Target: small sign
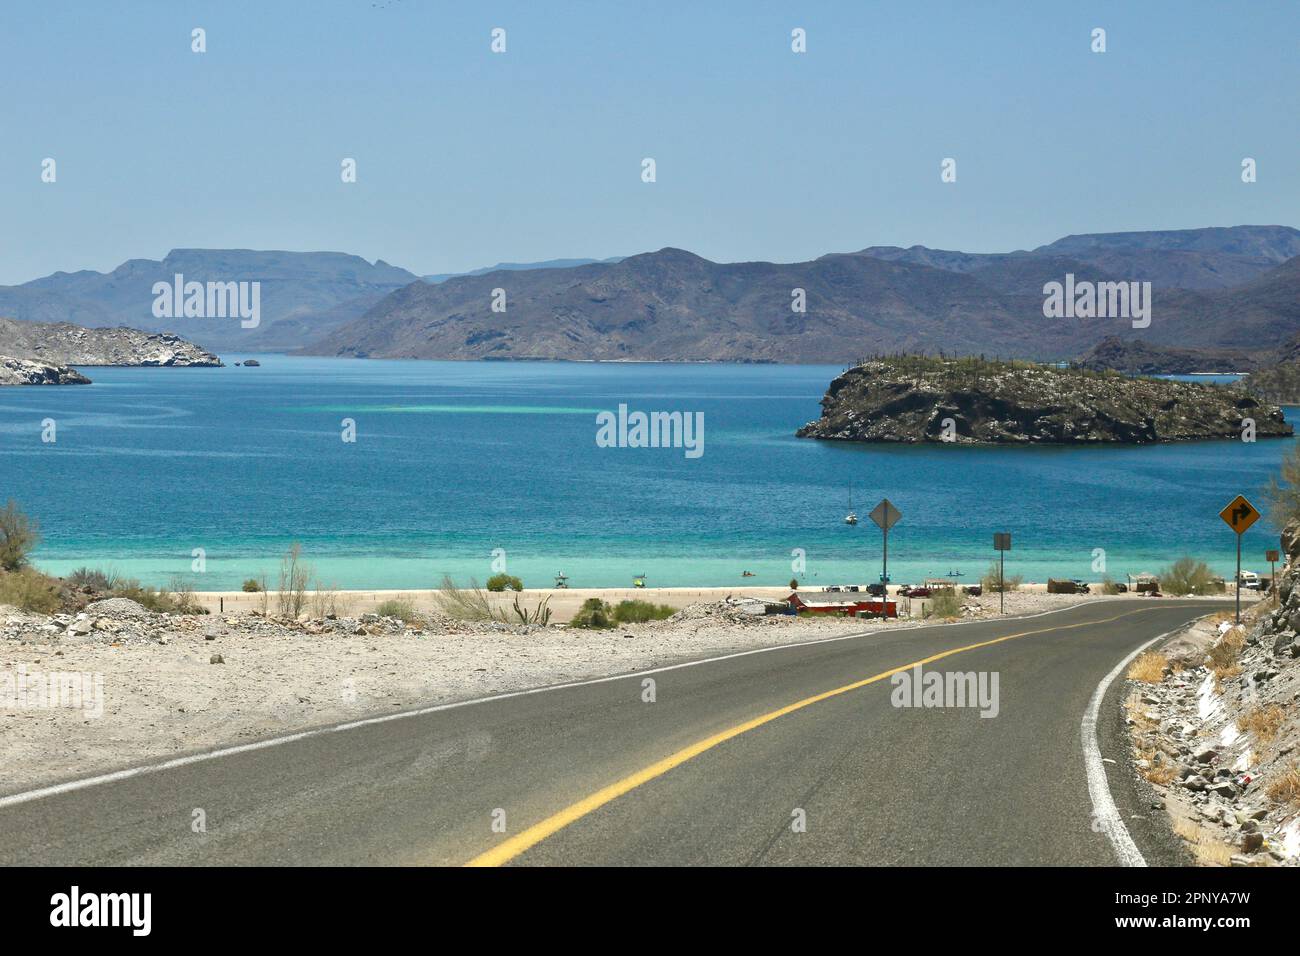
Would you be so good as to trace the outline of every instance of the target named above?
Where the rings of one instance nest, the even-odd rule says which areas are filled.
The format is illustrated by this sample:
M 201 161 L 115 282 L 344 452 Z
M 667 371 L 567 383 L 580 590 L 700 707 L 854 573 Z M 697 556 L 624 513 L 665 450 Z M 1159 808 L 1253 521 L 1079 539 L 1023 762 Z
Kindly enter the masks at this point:
M 902 518 L 901 512 L 887 499 L 884 499 L 870 512 L 869 518 L 883 531 L 888 531 Z
M 1267 550 L 1265 560 L 1271 563 L 1275 563 L 1280 560 L 1280 554 L 1279 550 Z
M 1242 534 L 1259 519 L 1260 514 L 1244 496 L 1239 495 L 1219 513 L 1220 518 L 1233 529 L 1238 535 Z
M 994 550 L 1003 551 L 1011 550 L 1011 535 L 1008 531 L 1001 533 L 994 533 Z

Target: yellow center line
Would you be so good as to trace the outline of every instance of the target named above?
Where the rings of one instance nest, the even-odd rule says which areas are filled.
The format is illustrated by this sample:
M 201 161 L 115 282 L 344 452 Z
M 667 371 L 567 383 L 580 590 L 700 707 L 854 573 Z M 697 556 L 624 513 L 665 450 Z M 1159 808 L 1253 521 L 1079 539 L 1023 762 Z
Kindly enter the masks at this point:
M 464 864 L 471 867 L 493 867 L 503 865 L 564 828 L 608 803 L 723 743 L 784 716 L 825 700 L 854 691 L 902 672 L 958 654 L 1033 635 L 1110 623 L 1119 619 L 1159 608 L 1149 607 L 1124 613 L 1110 618 L 1020 632 L 948 650 L 803 699 L 729 728 L 699 741 L 605 787 L 531 826 Z

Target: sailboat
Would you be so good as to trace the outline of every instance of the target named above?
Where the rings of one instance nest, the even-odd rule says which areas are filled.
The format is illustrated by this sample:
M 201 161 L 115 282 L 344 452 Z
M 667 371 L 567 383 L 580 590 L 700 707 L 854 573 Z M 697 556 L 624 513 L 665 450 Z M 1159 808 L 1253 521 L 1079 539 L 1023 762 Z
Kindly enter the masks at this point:
M 844 519 L 844 522 L 849 525 L 856 525 L 858 522 L 858 517 L 852 506 L 852 486 L 850 483 L 849 492 L 849 510 Z

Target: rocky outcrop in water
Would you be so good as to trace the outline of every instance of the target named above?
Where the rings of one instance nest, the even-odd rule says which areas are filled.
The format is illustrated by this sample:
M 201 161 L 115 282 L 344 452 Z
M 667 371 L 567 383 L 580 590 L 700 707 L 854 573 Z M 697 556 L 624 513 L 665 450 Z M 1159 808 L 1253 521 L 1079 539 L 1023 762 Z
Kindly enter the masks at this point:
M 223 364 L 217 356 L 171 333 L 152 333 L 126 327 L 90 329 L 68 323 L 39 323 L 0 318 L 0 354 L 58 365 L 90 366 L 218 367 Z
M 822 402 L 823 417 L 798 429 L 797 436 L 844 441 L 911 443 L 940 442 L 1006 444 L 1146 443 L 1206 439 L 1241 439 L 1246 418 L 1254 421 L 1257 438 L 1293 435 L 1280 409 L 1235 388 L 1016 363 L 920 357 L 899 357 L 866 362 L 841 374 L 831 384 Z
M 91 380 L 67 366 L 57 365 L 5 356 L 0 356 L 0 386 L 19 385 L 39 385 L 90 384 Z

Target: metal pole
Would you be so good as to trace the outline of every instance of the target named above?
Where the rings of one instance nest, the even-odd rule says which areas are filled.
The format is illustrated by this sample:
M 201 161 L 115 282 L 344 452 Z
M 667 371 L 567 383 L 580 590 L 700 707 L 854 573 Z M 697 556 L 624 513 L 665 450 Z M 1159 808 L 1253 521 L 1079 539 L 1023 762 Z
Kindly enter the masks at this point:
M 1004 569 L 1005 551 L 1000 551 L 999 556 L 1000 560 L 999 579 L 1000 607 L 1000 613 L 1005 614 L 1005 596 Z
M 1236 623 L 1240 625 L 1240 601 L 1241 579 L 1241 534 L 1237 533 L 1236 564 Z
M 888 548 L 888 529 L 882 529 L 883 539 L 882 584 L 882 601 L 887 601 L 888 595 L 888 577 L 887 570 Z

